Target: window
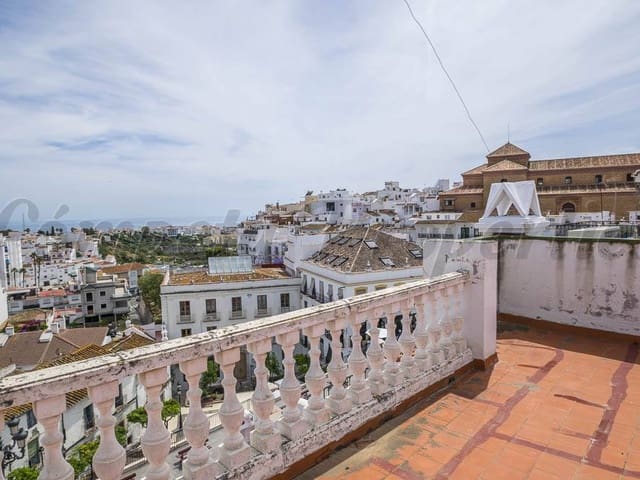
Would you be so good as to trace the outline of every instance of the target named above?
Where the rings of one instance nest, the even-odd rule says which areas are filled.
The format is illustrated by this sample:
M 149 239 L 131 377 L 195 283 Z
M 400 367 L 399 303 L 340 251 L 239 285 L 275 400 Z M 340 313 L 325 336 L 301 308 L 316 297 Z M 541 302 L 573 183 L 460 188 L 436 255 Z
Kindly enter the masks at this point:
M 414 258 L 423 258 L 423 253 L 421 249 L 410 249 L 409 251 Z
M 206 314 L 211 314 L 216 313 L 217 310 L 216 305 L 216 299 L 206 299 L 205 302 Z
M 258 311 L 263 311 L 267 310 L 267 295 L 261 294 L 262 295 L 257 295 L 257 307 Z
M 603 176 L 600 174 L 596 175 L 595 176 L 595 183 L 598 184 L 604 183 L 603 182 Z
M 93 305 L 88 305 L 87 308 L 87 313 L 88 315 L 92 315 L 94 313 L 94 309 Z
M 183 316 L 190 316 L 191 312 L 190 311 L 190 301 L 180 301 L 179 304 L 180 315 Z
M 454 206 L 454 200 L 452 199 L 448 199 L 444 201 L 444 205 L 447 206 Z
M 543 178 L 537 178 L 536 181 L 536 185 L 538 186 L 542 186 L 544 183 Z
M 191 328 L 187 328 L 185 329 L 181 329 L 181 337 L 184 337 L 189 336 L 192 334 L 192 330 Z
M 115 406 L 118 407 L 123 405 L 124 401 L 122 386 L 122 384 L 118 384 L 118 395 L 115 399 Z
M 365 242 L 364 242 L 367 247 L 371 249 L 375 249 L 379 247 L 378 246 L 376 242 L 372 240 L 365 240 Z
M 626 181 L 629 182 L 633 182 L 635 181 L 633 173 L 628 173 L 626 177 Z
M 332 284 L 328 284 L 327 286 L 327 290 L 328 300 L 331 301 L 333 300 L 333 286 Z
M 33 427 L 37 424 L 37 421 L 34 413 L 32 409 L 29 409 L 27 413 L 27 428 L 29 429 Z
M 241 297 L 232 297 L 231 302 L 232 300 L 232 312 L 242 312 L 242 301 Z
M 501 183 L 505 183 L 509 181 L 505 178 L 504 178 L 500 180 Z
M 393 261 L 388 257 L 381 257 L 380 260 L 384 265 L 390 267 L 394 267 L 395 265 Z
M 94 406 L 90 405 L 86 407 L 85 406 L 83 413 L 84 421 L 85 425 L 85 429 L 88 430 L 94 427 L 95 425 L 95 419 L 94 414 L 93 407 Z
M 280 296 L 280 306 L 286 308 L 290 308 L 290 294 L 288 293 L 281 293 Z
M 217 326 L 207 326 L 206 332 L 207 330 L 207 332 L 212 331 L 217 329 Z
M 567 185 L 572 183 L 572 177 L 570 176 L 566 176 L 564 179 L 564 184 L 568 184 Z
M 87 302 L 92 302 L 93 300 L 93 293 L 89 292 L 87 292 L 85 296 Z
M 354 295 L 359 295 L 368 293 L 367 292 L 367 287 L 358 287 L 354 289 Z
M 107 304 L 101 304 L 100 308 L 103 310 L 106 310 L 107 308 Z
M 563 212 L 567 212 L 572 213 L 576 211 L 576 208 L 574 204 L 570 202 L 566 202 L 568 203 L 563 204 L 561 209 Z
M 376 285 L 375 288 L 376 291 L 382 290 L 388 287 L 387 286 L 386 284 L 378 284 L 380 285 Z
M 99 293 L 100 297 L 104 297 L 106 296 L 106 292 L 104 291 L 100 291 Z
M 335 212 L 335 202 L 327 202 L 326 205 L 326 211 L 329 212 Z
M 475 208 L 476 206 L 476 202 L 471 202 L 470 204 L 470 208 Z

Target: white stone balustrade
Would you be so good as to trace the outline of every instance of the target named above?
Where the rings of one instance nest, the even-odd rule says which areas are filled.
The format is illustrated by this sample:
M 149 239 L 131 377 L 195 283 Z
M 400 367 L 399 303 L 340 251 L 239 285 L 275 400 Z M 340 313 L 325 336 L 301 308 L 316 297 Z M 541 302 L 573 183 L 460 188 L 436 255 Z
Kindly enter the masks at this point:
M 115 439 L 113 409 L 118 383 L 127 376 L 138 375 L 147 395 L 148 426 L 142 439 L 143 452 L 148 462 L 145 479 L 166 480 L 175 476 L 167 462 L 170 446 L 170 435 L 161 418 L 160 391 L 168 380 L 168 367 L 178 364 L 188 383 L 189 412 L 184 421 L 185 437 L 190 447 L 182 473 L 186 479 L 200 480 L 219 477 L 263 479 L 281 472 L 324 446 L 339 439 L 470 363 L 472 356 L 463 333 L 462 301 L 464 290 L 470 283 L 468 274 L 456 272 L 379 291 L 210 332 L 168 341 L 133 350 L 0 379 L 0 419 L 5 408 L 33 402 L 35 414 L 44 432 L 40 439 L 44 452 L 44 463 L 40 479 L 73 479 L 73 470 L 63 457 L 60 417 L 65 408 L 65 394 L 86 387 L 99 415 L 97 424 L 103 440 L 94 458 L 94 469 L 101 479 L 116 480 L 123 476 L 124 452 Z M 202 409 L 199 382 L 211 355 L 215 356 L 223 376 L 224 400 L 219 412 L 223 442 L 211 449 L 205 445 L 210 433 L 208 420 Z M 250 437 L 251 448 L 240 431 L 245 411 L 237 396 L 234 369 L 243 347 L 254 356 L 256 389 L 250 402 L 256 423 Z M 284 407 L 279 414 L 267 381 L 266 357 L 276 341 L 284 354 L 284 377 L 279 387 L 279 396 Z M 302 333 L 308 337 L 310 364 L 304 380 L 308 396 L 306 405 L 301 401 L 302 385 L 295 375 L 294 351 Z M 326 330 L 331 332 L 332 358 L 325 375 L 320 366 L 320 341 Z M 380 347 L 378 321 L 387 318 L 387 338 Z M 397 340 L 395 317 L 402 314 L 402 333 Z M 329 383 L 332 387 L 326 400 L 322 392 Z M 412 311 L 416 316 L 415 330 L 411 331 Z M 361 335 L 363 325 L 367 326 L 367 342 Z M 350 374 L 349 388 L 343 387 Z

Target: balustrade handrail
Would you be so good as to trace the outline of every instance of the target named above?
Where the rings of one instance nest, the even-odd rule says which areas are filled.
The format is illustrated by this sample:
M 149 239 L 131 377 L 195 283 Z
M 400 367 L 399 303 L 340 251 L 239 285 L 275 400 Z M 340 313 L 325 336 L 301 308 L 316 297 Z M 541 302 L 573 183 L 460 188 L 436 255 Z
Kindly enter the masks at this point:
M 99 385 L 115 380 L 119 381 L 126 377 L 175 364 L 198 357 L 205 357 L 267 338 L 316 325 L 357 312 L 366 312 L 385 307 L 392 303 L 400 302 L 469 281 L 469 272 L 453 272 L 431 279 L 425 279 L 386 289 L 269 317 L 207 332 L 170 340 L 130 350 L 107 354 L 99 357 L 15 375 L 0 379 L 0 410 L 87 387 Z

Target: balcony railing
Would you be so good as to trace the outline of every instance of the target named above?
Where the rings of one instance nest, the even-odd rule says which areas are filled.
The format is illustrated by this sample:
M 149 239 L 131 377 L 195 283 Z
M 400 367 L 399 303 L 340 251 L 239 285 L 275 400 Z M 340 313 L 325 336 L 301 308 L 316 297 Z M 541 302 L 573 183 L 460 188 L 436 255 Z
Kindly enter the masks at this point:
M 286 313 L 292 310 L 290 306 L 281 306 L 280 309 L 280 313 Z
M 219 321 L 219 316 L 217 312 L 208 312 L 210 313 L 205 313 L 204 320 L 206 322 Z
M 463 298 L 471 298 L 464 289 L 473 287 L 467 273 L 450 273 L 434 279 L 420 281 L 239 325 L 233 329 L 224 329 L 166 341 L 140 348 L 0 379 L 0 425 L 4 425 L 4 409 L 31 403 L 40 426 L 43 463 L 40 480 L 73 479 L 73 469 L 61 453 L 63 437 L 60 427 L 61 414 L 66 410 L 65 394 L 85 387 L 98 415 L 97 424 L 102 441 L 93 458 L 93 467 L 99 479 L 121 479 L 127 455 L 116 439 L 113 410 L 119 384 L 126 376 L 137 375 L 146 392 L 148 423 L 141 441 L 143 453 L 148 462 L 147 478 L 168 479 L 173 475 L 168 460 L 172 437 L 161 418 L 161 392 L 169 378 L 168 366 L 177 364 L 191 387 L 187 393 L 190 413 L 184 418 L 184 432 L 189 448 L 182 472 L 187 478 L 245 478 L 264 479 L 287 470 L 292 465 L 342 438 L 471 363 L 472 357 L 464 333 Z M 222 443 L 210 450 L 206 444 L 211 424 L 202 409 L 199 379 L 207 369 L 207 358 L 213 354 L 223 376 L 224 401 L 218 414 L 222 429 Z M 245 409 L 237 397 L 234 370 L 244 348 L 255 357 L 255 388 L 251 401 L 251 409 L 256 421 L 248 444 L 240 432 Z M 275 398 L 268 385 L 267 356 L 275 339 L 284 353 L 284 377 L 276 393 L 284 407 L 281 416 L 273 422 Z M 302 333 L 309 341 L 310 366 L 304 379 L 309 398 L 303 409 L 299 405 L 303 389 L 296 376 L 293 354 Z M 343 346 L 353 345 L 348 355 L 333 355 L 325 375 L 320 366 L 320 342 L 326 330 L 330 331 L 332 351 L 347 351 Z M 380 318 L 394 319 L 401 315 L 402 331 L 398 338 L 392 334 L 382 343 L 378 326 Z M 366 341 L 362 342 L 361 329 L 364 322 L 368 326 Z M 327 399 L 323 394 L 327 385 L 331 386 Z
M 182 323 L 190 323 L 194 320 L 192 320 L 192 316 L 189 314 L 180 314 L 179 317 L 179 322 Z
M 257 308 L 256 313 L 256 317 L 263 317 L 271 315 L 271 309 L 269 308 Z
M 232 311 L 231 314 L 230 318 L 235 320 L 236 319 L 241 319 L 245 318 L 245 314 L 244 310 L 241 310 L 237 311 Z

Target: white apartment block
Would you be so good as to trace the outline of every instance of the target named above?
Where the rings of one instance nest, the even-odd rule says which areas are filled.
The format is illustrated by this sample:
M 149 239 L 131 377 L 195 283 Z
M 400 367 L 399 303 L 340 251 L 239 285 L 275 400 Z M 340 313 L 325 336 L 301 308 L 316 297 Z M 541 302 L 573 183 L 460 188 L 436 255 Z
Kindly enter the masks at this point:
M 323 222 L 331 225 L 340 224 L 351 224 L 353 216 L 353 195 L 345 189 L 339 189 L 324 193 L 322 192 L 317 195 L 315 200 L 310 205 L 310 212 L 315 221 Z
M 300 279 L 289 276 L 282 268 L 267 268 L 253 267 L 247 262 L 242 269 L 220 273 L 220 270 L 201 270 L 179 273 L 167 272 L 161 288 L 161 298 L 162 318 L 170 339 L 213 330 L 300 308 Z M 242 264 L 244 257 L 220 257 L 220 259 Z
M 238 233 L 237 252 L 239 256 L 251 256 L 254 265 L 271 264 L 282 264 L 285 252 L 288 233 L 288 229 L 269 223 L 250 223 Z

